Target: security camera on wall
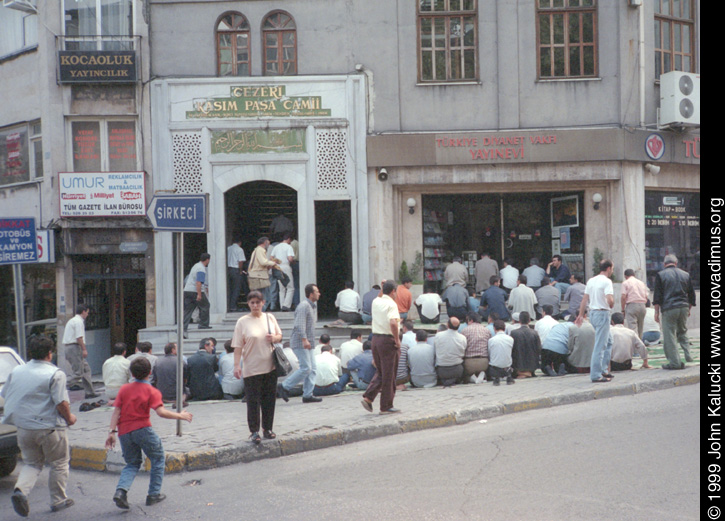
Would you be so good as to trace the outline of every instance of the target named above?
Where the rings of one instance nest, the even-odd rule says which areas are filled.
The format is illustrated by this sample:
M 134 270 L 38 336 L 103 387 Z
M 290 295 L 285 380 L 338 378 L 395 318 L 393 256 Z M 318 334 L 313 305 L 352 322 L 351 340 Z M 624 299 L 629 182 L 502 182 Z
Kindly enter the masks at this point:
M 388 173 L 386 168 L 380 168 L 378 172 L 378 179 L 383 182 L 387 180 L 388 178 Z

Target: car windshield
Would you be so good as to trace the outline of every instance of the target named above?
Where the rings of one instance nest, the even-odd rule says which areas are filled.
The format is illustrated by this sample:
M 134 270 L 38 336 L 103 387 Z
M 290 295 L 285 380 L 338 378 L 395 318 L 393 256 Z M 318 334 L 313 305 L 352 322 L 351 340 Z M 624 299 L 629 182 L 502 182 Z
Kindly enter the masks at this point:
M 12 370 L 20 364 L 17 359 L 11 353 L 7 352 L 0 352 L 0 386 L 6 382 L 8 376 Z

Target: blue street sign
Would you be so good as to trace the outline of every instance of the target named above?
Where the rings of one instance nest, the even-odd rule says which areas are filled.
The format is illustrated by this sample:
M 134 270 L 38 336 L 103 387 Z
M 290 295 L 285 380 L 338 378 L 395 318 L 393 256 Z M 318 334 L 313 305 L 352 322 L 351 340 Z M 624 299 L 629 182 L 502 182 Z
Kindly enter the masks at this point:
M 208 233 L 208 194 L 189 195 L 169 194 L 155 194 L 147 211 L 147 215 L 155 231 L 166 231 L 200 233 Z
M 0 218 L 0 265 L 10 264 L 31 263 L 38 263 L 37 236 L 34 218 Z

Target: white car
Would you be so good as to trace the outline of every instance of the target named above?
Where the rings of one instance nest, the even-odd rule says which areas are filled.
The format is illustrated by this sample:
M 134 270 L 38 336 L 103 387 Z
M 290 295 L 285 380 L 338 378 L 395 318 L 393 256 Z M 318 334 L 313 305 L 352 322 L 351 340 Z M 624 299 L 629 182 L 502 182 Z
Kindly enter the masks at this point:
M 0 477 L 9 475 L 15 468 L 19 451 L 17 444 L 16 430 L 15 426 L 0 423 Z M 0 346 L 0 391 L 4 385 L 8 376 L 15 367 L 25 364 L 22 359 L 13 348 Z M 1 420 L 4 406 L 4 401 L 0 396 L 0 418 Z

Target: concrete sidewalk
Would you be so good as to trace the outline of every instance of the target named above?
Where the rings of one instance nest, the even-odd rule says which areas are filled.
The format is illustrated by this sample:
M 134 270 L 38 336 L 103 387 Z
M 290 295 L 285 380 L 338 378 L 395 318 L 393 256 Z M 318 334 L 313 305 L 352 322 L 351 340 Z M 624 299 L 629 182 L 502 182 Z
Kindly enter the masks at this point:
M 397 392 L 395 404 L 403 413 L 379 416 L 377 399 L 373 415 L 364 410 L 361 404 L 362 392 L 346 392 L 340 395 L 323 398 L 321 403 L 302 404 L 301 398 L 291 398 L 289 403 L 277 400 L 274 429 L 278 439 L 265 441 L 257 447 L 248 441 L 249 434 L 246 422 L 246 404 L 239 401 L 191 402 L 186 409 L 194 415 L 193 423 L 182 423 L 183 436 L 176 436 L 176 423 L 151 414 L 153 427 L 162 439 L 167 453 L 166 472 L 207 469 L 266 458 L 277 457 L 396 434 L 426 429 L 463 424 L 512 413 L 671 388 L 700 383 L 700 365 L 690 365 L 685 370 L 675 371 L 649 369 L 615 373 L 615 378 L 609 383 L 591 383 L 588 374 L 533 378 L 517 380 L 515 384 L 495 387 L 490 383 L 459 385 L 451 388 L 413 389 Z M 71 467 L 79 469 L 119 472 L 124 465 L 120 450 L 106 451 L 104 445 L 113 408 L 105 406 L 86 412 L 78 412 L 80 401 L 73 400 L 72 408 L 79 421 L 68 431 L 71 450 Z

